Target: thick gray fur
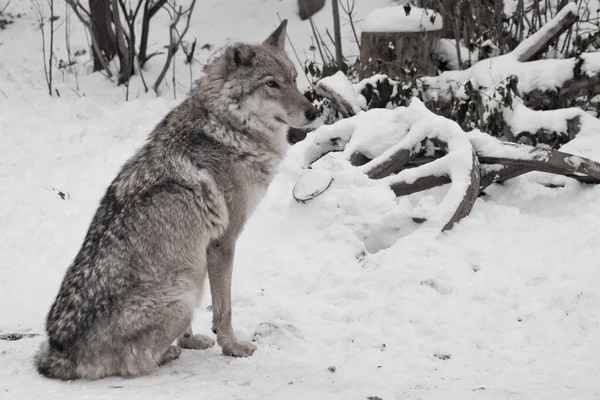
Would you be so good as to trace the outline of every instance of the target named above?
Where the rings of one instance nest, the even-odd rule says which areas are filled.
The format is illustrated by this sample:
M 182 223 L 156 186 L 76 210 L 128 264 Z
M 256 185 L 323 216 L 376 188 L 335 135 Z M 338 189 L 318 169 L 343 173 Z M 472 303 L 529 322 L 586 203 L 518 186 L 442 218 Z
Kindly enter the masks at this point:
M 193 334 L 190 327 L 194 309 L 198 305 L 207 272 L 210 280 L 213 311 L 213 330 L 225 355 L 249 357 L 255 350 L 254 344 L 237 341 L 231 322 L 231 276 L 236 241 L 247 220 L 264 194 L 286 152 L 288 127 L 305 125 L 316 118 L 317 111 L 295 86 L 296 73 L 284 50 L 286 20 L 260 45 L 237 43 L 226 47 L 222 56 L 206 66 L 205 73 L 189 96 L 157 125 L 142 148 L 124 165 L 102 199 L 79 252 L 67 271 L 46 323 L 48 341 L 42 345 L 35 360 L 38 371 L 48 377 L 62 379 L 97 379 L 109 376 L 136 376 L 148 373 L 179 356 L 182 348 L 204 349 L 215 344 L 212 338 Z M 176 339 L 179 347 L 171 346 Z

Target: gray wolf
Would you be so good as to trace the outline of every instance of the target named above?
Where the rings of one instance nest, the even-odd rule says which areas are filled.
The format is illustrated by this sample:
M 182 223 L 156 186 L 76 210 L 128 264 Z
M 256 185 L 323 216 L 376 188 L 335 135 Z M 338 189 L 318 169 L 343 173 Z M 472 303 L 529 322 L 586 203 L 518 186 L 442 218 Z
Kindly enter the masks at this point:
M 301 127 L 316 119 L 318 111 L 299 91 L 295 84 L 297 74 L 284 49 L 286 25 L 285 21 L 260 45 L 237 43 L 227 46 L 220 57 L 206 66 L 204 74 L 186 100 L 168 114 L 155 128 L 144 145 L 123 167 L 104 195 L 78 253 L 68 269 L 46 321 L 47 340 L 36 354 L 35 363 L 41 375 L 61 379 L 97 379 L 109 376 L 137 376 L 148 373 L 179 356 L 182 348 L 204 349 L 214 345 L 214 339 L 191 332 L 192 312 L 199 302 L 207 273 L 210 283 L 213 313 L 212 329 L 225 356 L 249 357 L 255 350 L 255 345 L 237 339 L 232 327 L 231 282 L 235 245 L 245 223 L 266 191 L 288 147 L 286 139 L 288 127 Z

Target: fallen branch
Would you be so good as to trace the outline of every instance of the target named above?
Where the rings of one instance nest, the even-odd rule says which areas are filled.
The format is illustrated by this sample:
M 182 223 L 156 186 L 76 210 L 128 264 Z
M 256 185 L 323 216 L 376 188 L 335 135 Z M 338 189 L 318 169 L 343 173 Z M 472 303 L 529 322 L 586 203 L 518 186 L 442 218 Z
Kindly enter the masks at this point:
M 451 183 L 450 177 L 445 175 L 441 176 L 429 176 L 418 178 L 414 182 L 410 183 L 401 181 L 397 181 L 389 185 L 392 190 L 393 190 L 394 194 L 398 197 L 407 195 L 427 190 L 440 186 Z
M 469 215 L 479 194 L 480 180 L 481 176 L 480 173 L 479 162 L 474 150 L 471 155 L 472 167 L 471 165 L 470 183 L 462 200 L 451 218 L 441 230 L 444 231 L 451 229 L 453 225 L 468 215 Z
M 394 172 L 399 172 L 409 160 L 418 153 L 413 149 L 407 149 L 401 148 L 388 157 L 380 158 L 371 161 L 364 165 L 363 172 L 371 179 L 380 179 Z
M 497 172 L 491 171 L 482 181 L 486 186 L 494 182 L 502 182 L 529 172 L 535 171 L 561 175 L 577 180 L 583 183 L 591 183 L 596 184 L 600 183 L 600 164 L 589 159 L 559 151 L 509 143 L 501 142 L 481 132 L 475 131 L 467 134 L 477 153 L 479 159 L 482 164 L 503 166 Z
M 360 143 L 353 143 L 354 134 L 358 126 L 366 126 L 372 114 L 366 113 L 342 120 L 333 125 L 324 126 L 297 145 L 303 156 L 303 165 L 307 167 L 323 155 L 333 151 L 342 151 L 341 159 L 353 164 L 370 179 L 374 179 L 386 185 L 399 194 L 403 185 L 421 184 L 432 180 L 430 176 L 444 176 L 450 179 L 451 186 L 447 194 L 439 205 L 436 212 L 427 218 L 425 226 L 442 231 L 449 229 L 458 221 L 469 213 L 479 193 L 480 177 L 478 160 L 466 135 L 456 124 L 448 126 L 445 118 L 431 114 L 419 100 L 415 99 L 410 107 L 389 111 L 390 121 L 402 120 L 407 124 L 398 126 L 399 141 L 370 160 L 362 154 L 365 152 Z M 322 174 L 312 173 L 312 179 L 317 180 L 316 184 L 311 184 L 310 177 L 299 181 L 294 190 L 294 198 L 304 202 L 315 197 L 324 191 L 333 181 Z M 432 145 L 446 153 L 442 157 L 410 169 L 402 169 L 407 162 L 424 152 L 431 150 Z M 396 175 L 387 176 L 395 171 L 401 171 Z
M 333 151 L 342 152 L 336 162 L 346 162 L 371 179 L 388 186 L 398 197 L 449 184 L 450 188 L 435 212 L 427 218 L 419 218 L 426 225 L 444 231 L 469 214 L 479 194 L 492 183 L 505 181 L 529 172 L 536 171 L 561 175 L 586 183 L 600 184 L 600 163 L 586 158 L 554 150 L 503 142 L 477 130 L 465 134 L 455 123 L 428 111 L 420 101 L 415 99 L 409 108 L 402 107 L 376 114 L 368 112 L 322 127 L 297 145 L 303 156 L 303 164 L 306 169 L 323 156 Z M 304 203 L 318 196 L 334 183 L 334 174 L 318 168 L 302 178 L 294 188 L 294 199 Z M 389 135 L 399 135 L 396 143 L 388 146 L 370 157 L 365 155 L 376 151 L 362 139 L 356 139 L 355 133 L 359 127 L 369 126 L 376 120 L 383 124 L 391 122 Z M 383 136 L 374 136 L 371 141 L 388 143 L 390 139 Z
M 49 40 L 49 51 L 47 55 L 46 48 L 45 19 L 44 10 L 44 6 L 41 2 L 41 0 L 32 0 L 31 3 L 41 35 L 42 43 L 42 54 L 44 73 L 49 95 L 53 96 L 53 71 L 54 49 L 54 22 L 56 18 L 54 14 L 54 0 L 48 0 L 48 4 L 50 11 L 50 17 L 47 19 L 50 21 Z M 58 91 L 56 91 L 56 92 L 58 96 Z
M 593 97 L 595 94 L 600 93 L 600 75 L 590 76 L 584 75 L 580 75 L 564 82 L 562 86 L 553 91 L 549 90 L 536 89 L 522 94 L 523 101 L 526 106 L 533 109 L 552 109 L 560 107 L 561 105 L 583 96 L 588 96 Z

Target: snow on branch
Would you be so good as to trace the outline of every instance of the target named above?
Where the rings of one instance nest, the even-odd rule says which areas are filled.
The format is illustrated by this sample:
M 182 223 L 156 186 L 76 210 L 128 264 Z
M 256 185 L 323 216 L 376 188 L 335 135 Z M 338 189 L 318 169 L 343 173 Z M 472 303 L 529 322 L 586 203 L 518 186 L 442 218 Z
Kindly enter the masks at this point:
M 415 98 L 408 107 L 399 107 L 393 110 L 385 109 L 373 109 L 322 127 L 310 134 L 306 140 L 295 145 L 291 152 L 299 156 L 303 167 L 312 169 L 298 181 L 293 192 L 294 198 L 303 203 L 318 196 L 335 183 L 336 178 L 349 174 L 357 174 L 377 185 L 387 186 L 397 197 L 449 184 L 448 190 L 442 201 L 423 218 L 423 230 L 444 231 L 469 214 L 482 190 L 495 182 L 501 182 L 532 171 L 538 171 L 561 175 L 586 183 L 600 184 L 600 164 L 590 159 L 553 150 L 503 142 L 477 130 L 465 133 L 457 123 L 429 111 L 421 101 Z M 333 151 L 339 154 L 318 166 L 311 166 L 316 160 Z
M 571 2 L 564 7 L 557 13 L 553 19 L 546 24 L 538 31 L 521 42 L 511 53 L 518 61 L 523 62 L 529 61 L 533 59 L 547 48 L 551 42 L 563 33 L 573 24 L 579 20 L 577 3 Z
M 526 40 L 511 53 L 480 61 L 467 70 L 448 71 L 436 76 L 421 77 L 412 82 L 396 82 L 383 75 L 375 75 L 353 85 L 341 72 L 321 80 L 316 85 L 316 93 L 328 99 L 342 117 L 354 115 L 359 111 L 379 107 L 405 105 L 411 97 L 417 96 L 431 109 L 439 114 L 456 120 L 466 130 L 479 128 L 497 137 L 503 137 L 512 141 L 518 140 L 522 134 L 532 139 L 524 142 L 534 145 L 540 142 L 556 148 L 570 140 L 578 134 L 581 120 L 586 118 L 585 112 L 577 108 L 550 110 L 573 104 L 576 99 L 600 91 L 600 53 L 585 53 L 570 59 L 548 59 L 525 62 L 535 56 L 578 18 L 575 4 L 569 4 L 535 34 Z M 541 107 L 546 111 L 536 111 L 532 109 Z
M 537 90 L 542 92 L 555 91 L 563 87 L 571 80 L 576 78 L 587 79 L 598 76 L 600 72 L 600 53 L 584 53 L 580 57 L 560 60 L 547 59 L 523 63 L 517 60 L 513 53 L 480 61 L 468 69 L 459 71 L 447 71 L 435 77 L 424 77 L 420 79 L 424 92 L 424 101 L 449 101 L 457 97 L 465 97 L 465 83 L 470 82 L 476 90 L 484 91 L 488 95 L 504 81 L 513 76 L 517 78 L 517 89 L 519 94 L 527 94 Z
M 394 185 L 403 183 L 412 184 L 420 178 L 432 176 L 447 176 L 452 183 L 446 196 L 431 215 L 427 216 L 424 227 L 441 231 L 450 229 L 452 225 L 470 212 L 479 192 L 479 168 L 477 159 L 468 138 L 456 123 L 431 113 L 418 99 L 414 99 L 409 107 L 400 107 L 394 110 L 375 109 L 315 130 L 305 141 L 296 145 L 294 150 L 302 154 L 305 162 L 313 161 L 316 155 L 325 154 L 345 143 L 341 156 L 347 162 L 346 166 L 393 189 Z M 445 151 L 446 155 L 432 162 L 410 169 L 402 169 L 411 158 L 421 154 L 431 154 L 437 150 Z M 323 192 L 312 185 L 298 185 L 304 188 L 310 187 L 310 193 L 304 196 L 296 190 L 293 196 L 297 199 L 307 199 L 315 194 Z M 369 162 L 357 167 L 353 167 L 351 161 L 357 154 L 362 154 Z M 399 175 L 386 176 L 400 169 Z M 331 181 L 323 180 L 323 184 L 329 185 Z M 321 175 L 312 174 L 320 179 Z
M 596 184 L 600 183 L 600 164 L 590 159 L 554 150 L 547 149 L 502 142 L 478 130 L 466 133 L 476 152 L 481 163 L 492 165 L 499 165 L 504 167 L 496 172 L 491 171 L 484 183 L 500 182 L 533 171 L 537 171 L 567 176 L 584 183 L 591 183 Z

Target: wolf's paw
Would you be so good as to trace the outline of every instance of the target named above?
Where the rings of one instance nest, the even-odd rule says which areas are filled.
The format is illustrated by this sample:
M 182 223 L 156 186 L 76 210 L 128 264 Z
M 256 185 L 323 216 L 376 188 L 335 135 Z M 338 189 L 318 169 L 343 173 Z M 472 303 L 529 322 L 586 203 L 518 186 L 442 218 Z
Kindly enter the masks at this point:
M 223 347 L 223 354 L 228 356 L 239 357 L 248 357 L 253 354 L 256 349 L 256 346 L 248 342 L 242 341 L 231 345 L 232 346 Z
M 196 334 L 188 337 L 182 336 L 177 341 L 177 345 L 182 348 L 187 349 L 204 350 L 211 347 L 215 346 L 215 340 L 207 336 L 205 336 L 200 334 Z
M 174 346 L 169 346 L 165 352 L 163 354 L 158 364 L 160 366 L 164 365 L 180 357 L 182 351 L 180 347 Z

